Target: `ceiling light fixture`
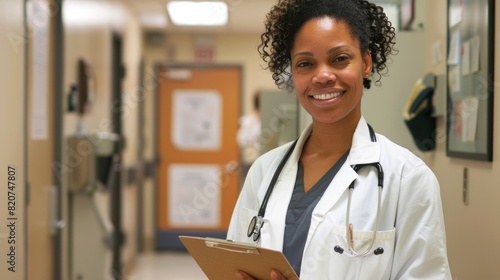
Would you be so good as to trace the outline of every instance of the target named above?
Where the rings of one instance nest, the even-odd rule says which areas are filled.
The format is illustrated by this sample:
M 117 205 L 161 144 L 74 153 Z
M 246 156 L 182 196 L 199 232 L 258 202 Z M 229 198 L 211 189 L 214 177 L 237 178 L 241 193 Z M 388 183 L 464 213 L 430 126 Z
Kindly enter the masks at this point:
M 225 2 L 215 1 L 196 2 L 192 1 L 172 1 L 167 4 L 167 8 L 168 14 L 174 25 L 195 26 L 222 26 L 228 23 L 228 7 Z

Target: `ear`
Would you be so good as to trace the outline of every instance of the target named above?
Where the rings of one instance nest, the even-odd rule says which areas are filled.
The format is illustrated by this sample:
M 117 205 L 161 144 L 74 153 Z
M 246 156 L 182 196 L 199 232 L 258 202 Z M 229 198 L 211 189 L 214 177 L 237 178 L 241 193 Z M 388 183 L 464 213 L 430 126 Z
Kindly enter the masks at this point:
M 371 54 L 372 53 L 368 50 L 363 53 L 364 74 L 364 78 L 369 77 L 372 73 L 372 68 L 373 64 Z

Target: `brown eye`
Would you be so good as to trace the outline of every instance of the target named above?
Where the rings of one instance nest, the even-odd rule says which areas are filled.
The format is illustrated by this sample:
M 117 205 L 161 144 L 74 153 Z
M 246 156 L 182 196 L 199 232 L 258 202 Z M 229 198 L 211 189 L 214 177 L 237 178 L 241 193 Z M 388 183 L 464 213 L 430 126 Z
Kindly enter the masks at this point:
M 297 67 L 299 68 L 303 68 L 308 67 L 312 65 L 312 63 L 308 62 L 299 62 L 298 64 L 297 62 Z
M 334 62 L 341 62 L 349 59 L 349 57 L 345 55 L 343 55 L 336 57 L 334 60 Z

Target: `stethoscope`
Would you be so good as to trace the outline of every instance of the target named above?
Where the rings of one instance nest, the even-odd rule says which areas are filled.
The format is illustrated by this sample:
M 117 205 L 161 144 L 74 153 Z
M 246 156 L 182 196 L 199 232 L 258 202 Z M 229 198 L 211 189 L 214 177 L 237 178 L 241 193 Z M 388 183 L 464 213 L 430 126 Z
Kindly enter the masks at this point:
M 333 248 L 335 252 L 351 257 L 365 257 L 383 254 L 384 250 L 382 247 L 377 247 L 374 251 L 373 248 L 378 227 L 381 199 L 381 195 L 383 187 L 383 169 L 379 162 L 373 163 L 351 165 L 351 166 L 357 174 L 362 167 L 373 167 L 376 169 L 378 177 L 378 199 L 376 217 L 370 246 L 362 253 L 357 252 L 354 248 L 353 225 L 349 223 L 351 199 L 355 184 L 355 180 L 349 185 L 349 189 L 346 216 L 346 238 L 348 246 L 348 251 L 344 250 L 341 246 L 337 245 Z M 260 237 L 262 227 L 264 223 L 264 217 L 268 201 L 271 195 L 277 180 L 283 168 L 293 151 L 299 139 L 296 139 L 292 144 L 279 164 L 272 178 L 257 215 L 253 217 L 248 227 L 247 236 L 252 237 L 254 241 L 257 241 Z M 372 127 L 368 125 L 371 141 L 376 142 L 377 141 L 375 133 Z

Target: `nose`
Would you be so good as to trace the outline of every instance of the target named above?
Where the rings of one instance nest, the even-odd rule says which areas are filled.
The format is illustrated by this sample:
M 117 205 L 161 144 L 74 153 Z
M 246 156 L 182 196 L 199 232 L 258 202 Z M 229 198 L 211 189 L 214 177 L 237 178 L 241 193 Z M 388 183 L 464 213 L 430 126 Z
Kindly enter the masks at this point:
M 332 83 L 336 81 L 336 75 L 332 69 L 328 67 L 323 67 L 318 69 L 312 80 L 313 84 L 320 84 L 322 85 Z

